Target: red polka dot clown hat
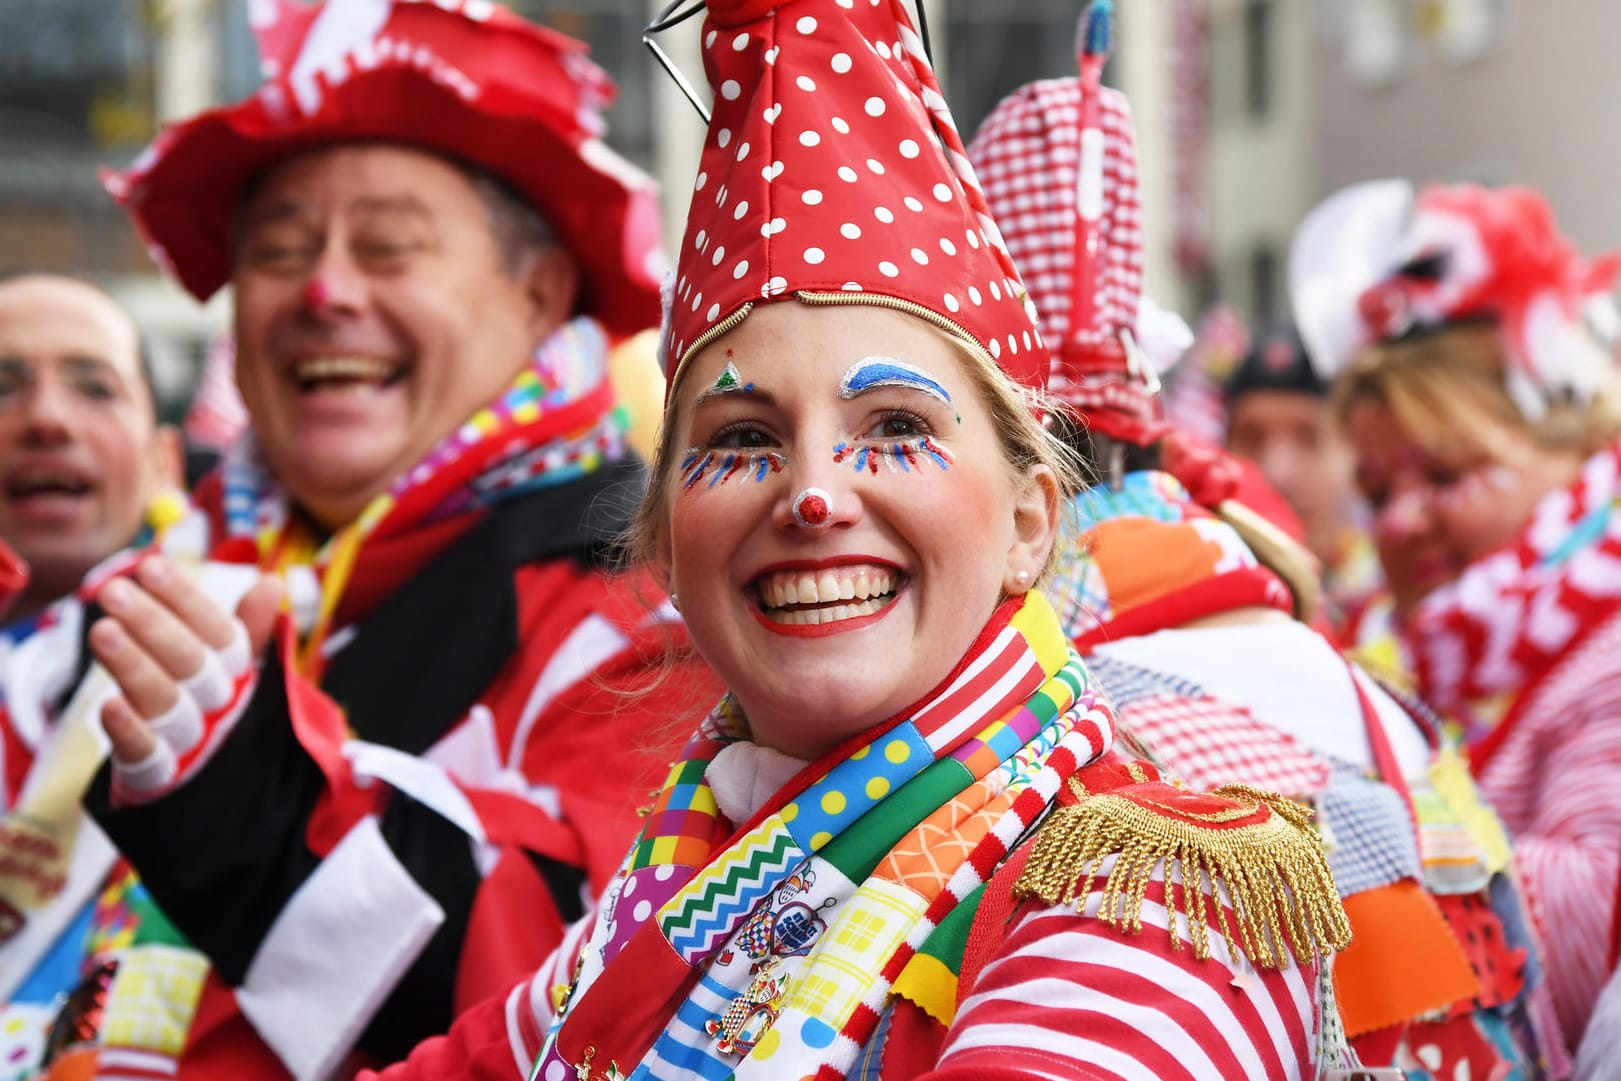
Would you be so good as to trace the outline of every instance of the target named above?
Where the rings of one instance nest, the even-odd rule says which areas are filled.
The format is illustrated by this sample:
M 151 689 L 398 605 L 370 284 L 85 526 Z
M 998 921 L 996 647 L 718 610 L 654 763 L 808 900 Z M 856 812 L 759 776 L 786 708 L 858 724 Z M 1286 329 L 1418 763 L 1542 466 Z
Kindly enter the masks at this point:
M 674 281 L 666 363 L 672 387 L 683 363 L 706 344 L 740 322 L 754 305 L 792 297 L 808 303 L 874 304 L 907 311 L 987 353 L 1011 379 L 1029 388 L 1043 387 L 1050 362 L 1022 285 L 1001 240 L 919 37 L 900 0 L 710 0 L 702 37 L 705 68 L 715 98 Z
M 1157 396 L 1158 379 L 1193 341 L 1179 317 L 1161 311 L 1143 296 L 1142 227 L 1135 142 L 1129 104 L 1124 95 L 1099 83 L 1109 47 L 1111 4 L 1094 1 L 1082 17 L 1078 77 L 1041 80 L 1023 86 L 999 103 L 982 125 L 968 151 L 992 213 L 1001 224 L 1008 251 L 1024 275 L 1053 353 L 1051 394 L 1086 419 L 1090 428 L 1124 441 L 1146 445 L 1166 430 Z
M 487 169 L 536 205 L 577 260 L 582 272 L 581 311 L 595 316 L 616 337 L 658 324 L 660 281 L 665 271 L 655 182 L 606 146 L 601 112 L 616 92 L 610 77 L 588 59 L 584 43 L 524 21 L 487 0 L 332 0 L 318 7 L 288 0 L 252 0 L 249 6 L 267 80 L 253 97 L 165 129 L 127 171 L 103 175 L 104 186 L 131 215 L 155 259 L 198 299 L 206 299 L 230 279 L 233 221 L 242 192 L 268 167 L 299 152 L 336 143 L 372 140 L 400 142 Z

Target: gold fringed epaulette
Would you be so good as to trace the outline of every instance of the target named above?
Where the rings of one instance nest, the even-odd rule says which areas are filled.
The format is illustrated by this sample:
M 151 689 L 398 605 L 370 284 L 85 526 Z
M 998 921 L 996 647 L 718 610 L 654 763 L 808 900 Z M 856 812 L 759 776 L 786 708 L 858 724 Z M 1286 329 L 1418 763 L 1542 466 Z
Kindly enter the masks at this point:
M 1291 953 L 1304 962 L 1346 947 L 1352 932 L 1319 840 L 1307 826 L 1311 809 L 1279 795 L 1243 785 L 1224 786 L 1211 793 L 1192 792 L 1166 783 L 1138 763 L 1099 763 L 1070 778 L 1059 805 L 1038 831 L 1028 860 L 1014 887 L 1014 896 L 1084 908 L 1101 876 L 1101 901 L 1095 915 L 1120 931 L 1140 934 L 1142 907 L 1147 889 L 1162 864 L 1167 909 L 1184 914 L 1196 958 L 1210 958 L 1209 924 L 1215 921 L 1230 948 L 1259 968 L 1287 968 Z M 1171 874 L 1171 860 L 1178 864 L 1180 889 Z M 1220 902 L 1219 890 L 1224 888 L 1232 913 Z M 1172 946 L 1181 949 L 1181 938 L 1172 927 Z M 1105 874 L 1102 864 L 1116 857 Z

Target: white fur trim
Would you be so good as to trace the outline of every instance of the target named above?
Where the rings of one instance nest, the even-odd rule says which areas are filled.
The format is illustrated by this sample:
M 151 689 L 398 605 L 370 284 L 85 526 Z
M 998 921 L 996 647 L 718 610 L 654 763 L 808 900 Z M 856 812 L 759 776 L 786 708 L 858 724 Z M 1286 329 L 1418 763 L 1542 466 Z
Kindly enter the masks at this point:
M 119 789 L 130 796 L 141 797 L 153 795 L 166 789 L 173 783 L 178 769 L 175 751 L 165 739 L 159 738 L 154 743 L 152 750 L 143 758 L 133 763 L 125 763 L 114 757 L 113 762 Z
M 201 664 L 195 672 L 182 680 L 180 684 L 183 696 L 189 696 L 204 714 L 217 712 L 230 702 L 234 692 L 233 679 L 228 674 L 219 654 L 212 650 L 205 650 Z
M 719 809 L 735 825 L 748 821 L 764 802 L 804 767 L 806 763 L 774 749 L 750 742 L 738 742 L 723 747 L 712 760 L 705 773 Z

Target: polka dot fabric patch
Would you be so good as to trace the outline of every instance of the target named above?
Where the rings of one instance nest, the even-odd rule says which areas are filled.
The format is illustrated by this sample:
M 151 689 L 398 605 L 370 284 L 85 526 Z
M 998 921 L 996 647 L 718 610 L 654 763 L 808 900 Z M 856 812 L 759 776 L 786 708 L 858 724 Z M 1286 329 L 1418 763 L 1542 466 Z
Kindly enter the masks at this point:
M 957 326 L 986 348 L 1009 375 L 1025 385 L 1044 386 L 1049 360 L 1023 289 L 993 221 L 922 46 L 899 0 L 797 0 L 779 2 L 711 2 L 701 41 L 715 102 L 678 261 L 670 326 L 672 376 L 702 336 L 747 305 L 807 292 L 842 295 L 857 303 L 876 296 L 908 301 Z

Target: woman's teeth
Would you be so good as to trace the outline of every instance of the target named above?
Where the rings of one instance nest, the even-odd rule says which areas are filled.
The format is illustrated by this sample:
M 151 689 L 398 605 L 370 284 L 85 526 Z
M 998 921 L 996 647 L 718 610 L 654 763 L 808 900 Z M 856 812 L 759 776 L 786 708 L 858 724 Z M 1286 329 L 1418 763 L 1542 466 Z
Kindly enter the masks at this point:
M 756 583 L 765 614 L 775 622 L 790 625 L 817 625 L 874 614 L 894 599 L 897 574 L 892 570 L 874 566 L 828 568 L 817 572 L 781 572 L 765 576 Z
M 875 567 L 825 569 L 819 572 L 783 572 L 765 576 L 757 583 L 761 598 L 768 608 L 778 608 L 790 605 L 825 604 L 855 600 L 860 601 L 879 597 L 894 591 L 895 572 Z
M 894 599 L 892 594 L 857 602 L 837 605 L 827 608 L 809 608 L 801 609 L 767 608 L 766 615 L 775 622 L 787 625 L 820 625 L 874 614 Z

